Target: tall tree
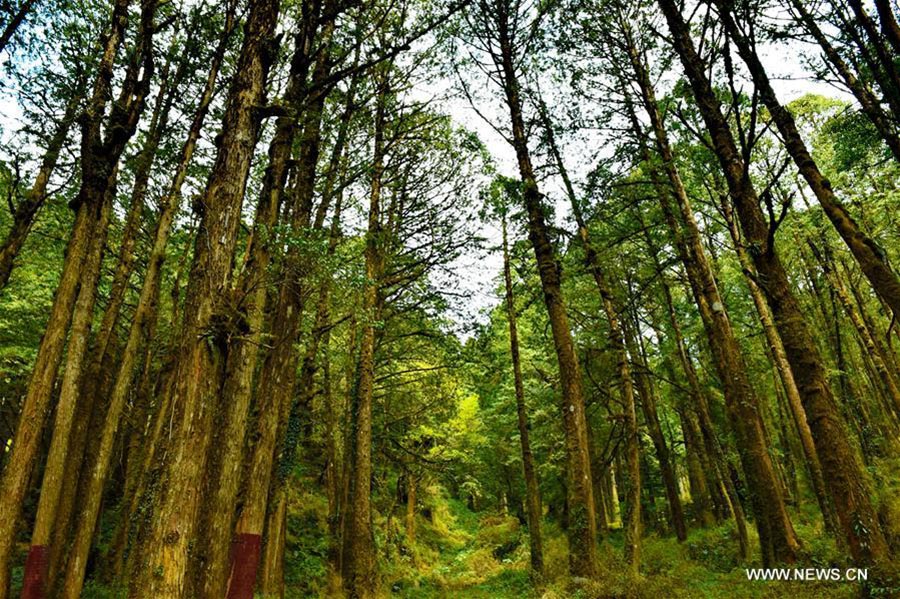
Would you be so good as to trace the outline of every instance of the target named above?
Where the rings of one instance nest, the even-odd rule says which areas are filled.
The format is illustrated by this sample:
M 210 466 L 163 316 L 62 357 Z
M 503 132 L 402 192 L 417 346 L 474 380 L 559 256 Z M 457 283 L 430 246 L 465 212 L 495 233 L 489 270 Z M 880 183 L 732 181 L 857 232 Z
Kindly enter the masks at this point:
M 16 536 L 15 531 L 27 483 L 32 471 L 54 383 L 81 286 L 86 282 L 85 301 L 78 308 L 86 324 L 94 304 L 86 298 L 93 297 L 97 278 L 90 270 L 100 268 L 100 260 L 88 260 L 93 239 L 105 236 L 106 222 L 104 214 L 115 193 L 119 158 L 136 128 L 153 75 L 154 60 L 152 42 L 156 4 L 154 0 L 142 1 L 140 25 L 136 33 L 136 49 L 126 71 L 123 83 L 113 108 L 106 112 L 111 99 L 115 60 L 126 33 L 128 0 L 117 0 L 113 5 L 109 28 L 102 38 L 103 49 L 88 106 L 81 120 L 81 184 L 74 204 L 75 216 L 60 280 L 35 364 L 10 456 L 3 473 L 2 493 L 0 497 L 0 593 L 5 594 L 8 588 L 9 553 Z
M 525 404 L 525 393 L 519 352 L 518 329 L 516 321 L 516 308 L 510 264 L 510 254 L 508 245 L 507 222 L 506 210 L 501 211 L 501 223 L 504 281 L 506 297 L 506 307 L 509 330 L 510 354 L 513 370 L 517 418 L 526 488 L 526 499 L 529 534 L 532 575 L 536 581 L 544 577 L 544 566 L 541 531 L 542 510 L 539 486 L 530 440 L 527 408 Z
M 755 247 L 752 257 L 771 308 L 802 396 L 808 419 L 846 540 L 855 559 L 864 564 L 882 560 L 887 555 L 887 546 L 872 503 L 867 477 L 850 443 L 827 379 L 822 359 L 809 331 L 774 244 L 777 222 L 768 222 L 763 213 L 758 196 L 712 87 L 702 58 L 697 53 L 687 24 L 677 5 L 671 0 L 657 0 L 669 26 L 673 45 L 680 58 L 728 186 L 729 193 L 748 243 Z
M 375 72 L 376 95 L 374 113 L 374 130 L 367 227 L 365 237 L 365 271 L 366 281 L 363 294 L 364 323 L 362 327 L 354 388 L 352 476 L 343 551 L 344 584 L 351 599 L 369 599 L 376 596 L 378 585 L 376 570 L 374 536 L 371 507 L 372 451 L 372 427 L 375 375 L 375 357 L 376 329 L 384 311 L 383 281 L 388 240 L 382 213 L 382 195 L 385 164 L 385 130 L 389 125 L 388 103 L 391 99 L 390 63 L 384 63 Z
M 162 490 L 138 571 L 129 588 L 129 596 L 149 594 L 182 598 L 188 591 L 186 576 L 189 560 L 189 546 L 195 538 L 212 416 L 224 362 L 224 345 L 228 334 L 227 306 L 222 304 L 230 285 L 231 264 L 240 221 L 240 210 L 252 156 L 262 116 L 258 108 L 264 104 L 268 70 L 274 58 L 274 36 L 279 7 L 278 0 L 252 0 L 244 29 L 243 44 L 231 85 L 216 157 L 202 197 L 198 203 L 201 213 L 193 263 L 185 297 L 182 337 L 176 362 L 171 410 L 178 425 L 173 434 L 171 460 L 166 468 Z
M 764 563 L 779 561 L 795 562 L 799 545 L 775 478 L 775 470 L 767 450 L 758 398 L 750 381 L 748 371 L 717 281 L 702 243 L 696 218 L 679 172 L 645 61 L 639 52 L 634 35 L 627 24 L 624 15 L 620 12 L 619 31 L 623 32 L 624 50 L 640 92 L 640 102 L 651 123 L 653 141 L 669 186 L 658 191 L 658 200 L 674 239 L 706 331 L 718 376 L 723 388 L 728 416 L 735 436 L 742 465 L 753 489 L 751 496 L 754 516 L 761 541 L 761 551 Z M 726 487 L 739 530 L 743 521 L 737 496 L 729 486 L 730 477 L 724 460 L 720 460 L 722 480 Z M 715 452 L 712 424 L 704 421 L 709 411 L 701 406 L 698 412 L 704 429 Z M 644 136 L 632 108 L 628 108 L 633 127 L 640 140 Z M 678 214 L 671 207 L 671 199 L 675 200 Z M 704 401 L 702 394 L 697 399 Z
M 534 173 L 524 117 L 519 77 L 521 72 L 520 53 L 528 47 L 529 36 L 524 21 L 529 15 L 528 7 L 520 2 L 501 0 L 495 2 L 480 2 L 469 21 L 477 41 L 491 58 L 493 66 L 492 76 L 502 89 L 510 120 L 511 142 L 515 151 L 522 185 L 521 193 L 527 216 L 529 238 L 535 254 L 545 304 L 550 320 L 559 370 L 565 435 L 568 507 L 569 518 L 568 529 L 570 551 L 569 558 L 570 570 L 573 575 L 591 577 L 596 574 L 596 551 L 597 535 L 581 371 L 575 349 L 561 288 L 561 271 L 550 235 L 546 212 Z

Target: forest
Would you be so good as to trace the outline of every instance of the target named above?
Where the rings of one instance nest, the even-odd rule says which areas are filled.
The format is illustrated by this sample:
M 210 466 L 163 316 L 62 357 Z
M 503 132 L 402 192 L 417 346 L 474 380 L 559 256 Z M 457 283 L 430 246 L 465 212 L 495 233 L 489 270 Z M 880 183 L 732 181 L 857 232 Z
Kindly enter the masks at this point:
M 900 322 L 900 154 L 900 8 L 895 0 L 0 0 L 0 599 L 507 598 L 900 598 Z

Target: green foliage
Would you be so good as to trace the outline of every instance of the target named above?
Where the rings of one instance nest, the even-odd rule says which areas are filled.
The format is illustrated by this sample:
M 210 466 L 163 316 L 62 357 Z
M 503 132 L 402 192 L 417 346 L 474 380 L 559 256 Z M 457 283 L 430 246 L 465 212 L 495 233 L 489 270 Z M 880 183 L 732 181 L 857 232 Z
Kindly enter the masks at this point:
M 694 531 L 685 543 L 687 553 L 690 558 L 712 571 L 726 573 L 740 566 L 740 557 L 737 549 L 738 545 L 733 526 L 729 523 L 722 526 Z
M 321 498 L 309 495 L 297 498 L 296 509 L 289 512 L 287 520 L 287 533 L 285 551 L 285 584 L 300 596 L 314 596 L 323 590 L 327 574 L 328 530 L 323 516 L 327 517 L 327 505 L 322 504 Z

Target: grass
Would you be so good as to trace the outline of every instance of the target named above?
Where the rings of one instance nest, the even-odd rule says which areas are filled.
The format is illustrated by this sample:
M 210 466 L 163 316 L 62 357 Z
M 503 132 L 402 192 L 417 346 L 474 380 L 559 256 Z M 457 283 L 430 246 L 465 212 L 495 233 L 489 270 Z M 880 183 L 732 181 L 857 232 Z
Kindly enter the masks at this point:
M 387 519 L 383 514 L 374 514 L 382 596 L 406 599 L 688 599 L 720 598 L 753 599 L 846 599 L 863 596 L 858 582 L 764 582 L 747 580 L 745 567 L 758 567 L 758 543 L 751 523 L 751 561 L 744 565 L 739 560 L 736 537 L 730 522 L 708 529 L 692 529 L 686 542 L 680 543 L 668 536 L 646 535 L 643 541 L 641 576 L 631 577 L 622 558 L 622 532 L 614 529 L 598 548 L 598 575 L 595 580 L 573 579 L 568 575 L 568 545 L 564 531 L 551 521 L 543 523 L 545 578 L 542 585 L 534 585 L 530 578 L 528 533 L 515 517 L 488 513 L 474 513 L 462 502 L 450 497 L 440 485 L 421 490 L 414 541 L 407 538 L 402 518 Z M 303 599 L 328 596 L 327 531 L 327 502 L 306 486 L 290 494 L 285 561 L 286 598 Z M 854 565 L 823 531 L 814 504 L 807 502 L 791 515 L 798 534 L 804 543 L 801 567 L 844 568 Z M 879 481 L 882 517 L 893 542 L 900 540 L 900 478 Z M 123 593 L 89 580 L 83 595 L 84 599 L 115 599 Z M 900 597 L 900 580 L 869 586 L 869 597 Z M 21 585 L 21 567 L 13 568 L 13 589 Z M 900 473 L 896 470 L 879 468 L 881 472 Z
M 622 540 L 620 531 L 613 531 L 598 549 L 599 572 L 596 580 L 573 580 L 567 575 L 568 549 L 564 532 L 552 523 L 544 523 L 544 556 L 547 570 L 545 584 L 537 588 L 530 580 L 527 532 L 514 518 L 494 515 L 478 516 L 437 490 L 430 500 L 445 503 L 445 510 L 431 510 L 438 515 L 433 522 L 420 517 L 417 551 L 426 560 L 386 566 L 392 577 L 384 589 L 385 595 L 410 599 L 467 598 L 516 599 L 531 597 L 542 599 L 680 599 L 722 598 L 759 599 L 787 597 L 794 599 L 847 599 L 861 596 L 861 586 L 852 582 L 777 581 L 767 582 L 747 580 L 746 567 L 759 567 L 757 541 L 753 535 L 750 563 L 742 564 L 738 556 L 736 536 L 729 523 L 703 530 L 692 530 L 687 541 L 680 544 L 672 537 L 646 536 L 643 543 L 641 577 L 630 577 L 622 558 Z M 797 532 L 805 542 L 802 567 L 843 568 L 850 565 L 831 539 L 824 536 L 813 510 L 794 515 Z M 871 596 L 893 596 L 891 592 L 871 587 Z

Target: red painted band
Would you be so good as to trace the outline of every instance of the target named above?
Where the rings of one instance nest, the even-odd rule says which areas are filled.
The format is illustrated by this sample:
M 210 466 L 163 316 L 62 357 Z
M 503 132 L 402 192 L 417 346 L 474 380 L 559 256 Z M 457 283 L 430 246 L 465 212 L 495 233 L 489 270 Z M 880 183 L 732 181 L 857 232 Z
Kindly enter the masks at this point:
M 29 550 L 25 565 L 23 586 L 21 595 L 21 599 L 46 599 L 46 586 L 49 564 L 49 551 L 47 545 L 32 545 Z
M 253 595 L 261 550 L 261 544 L 262 538 L 260 534 L 240 533 L 233 540 L 231 550 L 231 572 L 228 585 L 227 599 L 252 599 Z

